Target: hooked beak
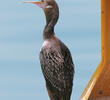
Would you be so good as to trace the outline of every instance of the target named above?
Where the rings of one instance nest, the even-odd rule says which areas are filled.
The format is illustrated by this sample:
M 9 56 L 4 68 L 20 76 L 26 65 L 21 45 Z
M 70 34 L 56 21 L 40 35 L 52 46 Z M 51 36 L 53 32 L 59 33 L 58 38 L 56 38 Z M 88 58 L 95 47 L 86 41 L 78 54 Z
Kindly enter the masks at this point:
M 43 9 L 44 9 L 45 5 L 46 4 L 42 1 L 24 1 L 24 3 L 32 3 L 38 6 Z

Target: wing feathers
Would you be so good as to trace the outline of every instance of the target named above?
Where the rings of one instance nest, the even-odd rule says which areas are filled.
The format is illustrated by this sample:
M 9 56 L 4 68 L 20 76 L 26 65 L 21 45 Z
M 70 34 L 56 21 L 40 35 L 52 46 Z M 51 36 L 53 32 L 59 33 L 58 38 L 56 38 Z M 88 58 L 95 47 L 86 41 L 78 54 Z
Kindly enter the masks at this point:
M 67 88 L 70 89 L 68 88 L 72 88 L 73 74 L 73 64 L 70 52 L 67 52 L 67 49 L 65 54 L 65 49 L 62 54 L 61 52 L 57 50 L 49 49 L 48 51 L 44 49 L 42 49 L 42 51 L 40 53 L 40 61 L 43 73 L 46 81 L 49 81 L 53 87 L 54 87 L 60 91 L 64 92 L 63 91 Z

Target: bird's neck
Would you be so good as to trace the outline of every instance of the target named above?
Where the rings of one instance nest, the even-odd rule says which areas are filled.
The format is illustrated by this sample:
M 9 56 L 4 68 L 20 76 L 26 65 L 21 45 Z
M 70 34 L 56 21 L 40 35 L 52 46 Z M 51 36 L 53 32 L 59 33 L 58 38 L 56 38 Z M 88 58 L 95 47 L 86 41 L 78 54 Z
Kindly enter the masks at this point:
M 54 28 L 55 24 L 53 20 L 51 18 L 51 21 L 47 21 L 46 25 L 44 29 L 43 36 L 44 40 L 51 38 L 54 34 Z
M 50 12 L 45 12 L 46 18 L 46 25 L 44 29 L 43 36 L 44 40 L 51 38 L 53 35 L 54 37 L 54 28 L 58 20 L 59 16 L 59 10 L 57 4 L 55 10 L 53 10 Z

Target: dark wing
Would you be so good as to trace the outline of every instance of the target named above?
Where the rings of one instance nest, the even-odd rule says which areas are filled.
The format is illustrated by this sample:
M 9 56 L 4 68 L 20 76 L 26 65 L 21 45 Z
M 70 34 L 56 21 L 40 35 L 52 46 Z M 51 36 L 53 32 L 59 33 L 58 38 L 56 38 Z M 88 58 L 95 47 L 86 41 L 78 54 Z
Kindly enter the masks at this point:
M 61 51 L 64 58 L 64 66 L 66 71 L 65 76 L 65 77 L 67 88 L 71 88 L 69 89 L 73 88 L 71 86 L 73 85 L 74 71 L 74 65 L 71 54 L 68 48 L 62 43 L 61 44 Z
M 40 53 L 40 61 L 43 73 L 46 81 L 50 82 L 50 83 L 54 88 L 58 89 L 58 90 L 63 92 L 64 91 L 67 89 L 72 89 L 73 79 L 73 75 L 74 71 L 73 68 L 73 64 L 70 52 L 69 51 L 67 48 L 63 48 L 62 50 L 61 47 L 59 52 L 57 48 L 56 50 L 51 48 L 52 49 L 45 50 L 47 49 L 42 49 L 42 51 Z

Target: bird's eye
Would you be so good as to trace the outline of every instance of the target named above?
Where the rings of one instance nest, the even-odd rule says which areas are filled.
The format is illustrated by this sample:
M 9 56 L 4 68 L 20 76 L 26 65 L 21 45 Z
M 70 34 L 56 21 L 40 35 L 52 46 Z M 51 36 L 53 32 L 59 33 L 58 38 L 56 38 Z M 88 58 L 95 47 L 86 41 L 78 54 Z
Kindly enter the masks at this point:
M 50 9 L 48 8 L 54 8 L 50 5 L 48 5 L 44 8 Z

